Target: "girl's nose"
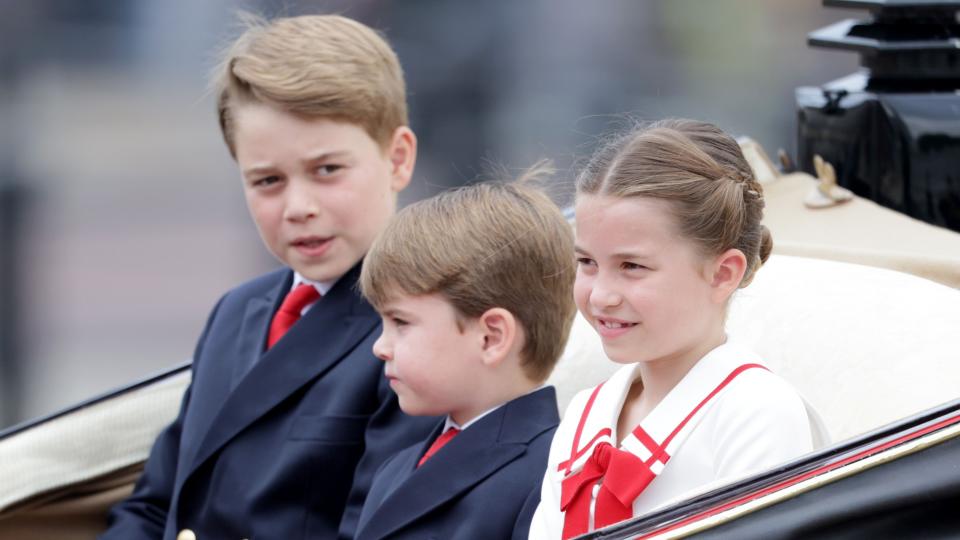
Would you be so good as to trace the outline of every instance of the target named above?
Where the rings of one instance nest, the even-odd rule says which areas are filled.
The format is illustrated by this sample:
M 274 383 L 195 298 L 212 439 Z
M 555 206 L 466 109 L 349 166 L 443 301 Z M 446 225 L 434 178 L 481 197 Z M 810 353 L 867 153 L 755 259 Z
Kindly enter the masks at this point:
M 615 288 L 611 288 L 600 280 L 596 280 L 590 294 L 590 303 L 595 307 L 600 309 L 605 308 L 614 307 L 618 305 L 622 302 L 622 296 Z

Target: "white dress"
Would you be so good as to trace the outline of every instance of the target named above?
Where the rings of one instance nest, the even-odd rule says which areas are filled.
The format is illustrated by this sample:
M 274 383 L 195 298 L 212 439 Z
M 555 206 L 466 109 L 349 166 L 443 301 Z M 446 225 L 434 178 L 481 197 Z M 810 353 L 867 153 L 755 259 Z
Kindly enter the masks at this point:
M 597 446 L 617 447 L 617 422 L 628 391 L 639 372 L 637 363 L 625 366 L 599 387 L 580 392 L 570 403 L 551 445 L 548 467 L 542 485 L 541 500 L 531 523 L 530 539 L 560 539 L 567 523 L 567 537 L 610 524 L 610 496 L 633 501 L 631 508 L 622 504 L 620 521 L 741 477 L 767 469 L 825 445 L 828 437 L 819 416 L 791 385 L 762 366 L 758 356 L 750 350 L 728 342 L 706 354 L 623 441 L 618 448 L 637 457 L 619 461 L 613 470 L 625 471 L 618 480 L 604 484 L 605 470 L 596 469 L 609 453 Z M 632 486 L 618 486 L 627 475 Z

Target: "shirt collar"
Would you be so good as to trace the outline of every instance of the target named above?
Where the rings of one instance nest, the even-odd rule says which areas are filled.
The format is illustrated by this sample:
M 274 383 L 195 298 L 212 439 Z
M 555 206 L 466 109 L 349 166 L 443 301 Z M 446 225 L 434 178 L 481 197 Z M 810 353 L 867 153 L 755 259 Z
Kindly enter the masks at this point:
M 456 428 L 460 431 L 464 430 L 486 416 L 503 406 L 503 403 L 487 410 L 464 424 L 460 425 L 453 421 L 451 416 L 448 415 L 446 419 L 445 425 L 441 433 L 443 433 L 452 428 Z
M 495 406 L 485 411 L 462 425 L 460 425 L 453 421 L 450 415 L 447 415 L 444 427 L 441 433 L 445 432 L 451 428 L 455 428 L 462 431 L 473 425 L 483 418 L 506 404 L 506 402 Z M 546 383 L 537 387 L 524 395 L 528 395 L 538 391 L 548 386 Z M 515 399 L 524 396 L 517 396 Z
M 315 287 L 321 295 L 326 295 L 337 281 L 336 279 L 320 282 L 307 279 L 297 272 L 295 270 L 293 282 L 290 288 L 292 290 L 302 283 L 309 284 Z

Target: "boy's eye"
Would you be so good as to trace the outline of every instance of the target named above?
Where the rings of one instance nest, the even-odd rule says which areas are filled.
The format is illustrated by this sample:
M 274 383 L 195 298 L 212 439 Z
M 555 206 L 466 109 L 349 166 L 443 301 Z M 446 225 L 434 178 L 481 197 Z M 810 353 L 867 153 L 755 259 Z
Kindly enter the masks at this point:
M 333 164 L 325 164 L 317 167 L 316 172 L 321 176 L 327 176 L 333 174 L 343 168 L 343 165 Z
M 380 313 L 381 320 L 384 328 L 391 328 L 398 329 L 410 324 L 408 319 L 405 319 L 406 315 L 402 315 L 395 313 L 391 310 L 388 310 Z
M 280 181 L 280 176 L 272 175 L 254 180 L 251 184 L 255 187 L 265 187 L 270 186 Z
M 645 270 L 650 268 L 643 265 L 636 263 L 629 262 L 625 262 L 621 266 L 626 270 Z
M 580 257 L 576 259 L 576 261 L 579 266 L 591 266 L 595 265 L 595 263 L 592 259 L 584 257 Z

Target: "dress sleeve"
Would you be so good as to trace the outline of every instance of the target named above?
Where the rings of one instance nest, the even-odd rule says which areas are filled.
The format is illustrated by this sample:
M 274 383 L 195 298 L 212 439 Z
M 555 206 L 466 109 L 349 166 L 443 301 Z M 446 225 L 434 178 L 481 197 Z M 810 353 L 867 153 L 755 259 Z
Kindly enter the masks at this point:
M 781 464 L 813 450 L 813 438 L 805 404 L 796 390 L 780 377 L 765 370 L 751 370 L 741 375 L 717 404 L 716 420 L 713 424 L 714 471 L 716 481 L 723 481 L 752 474 Z

